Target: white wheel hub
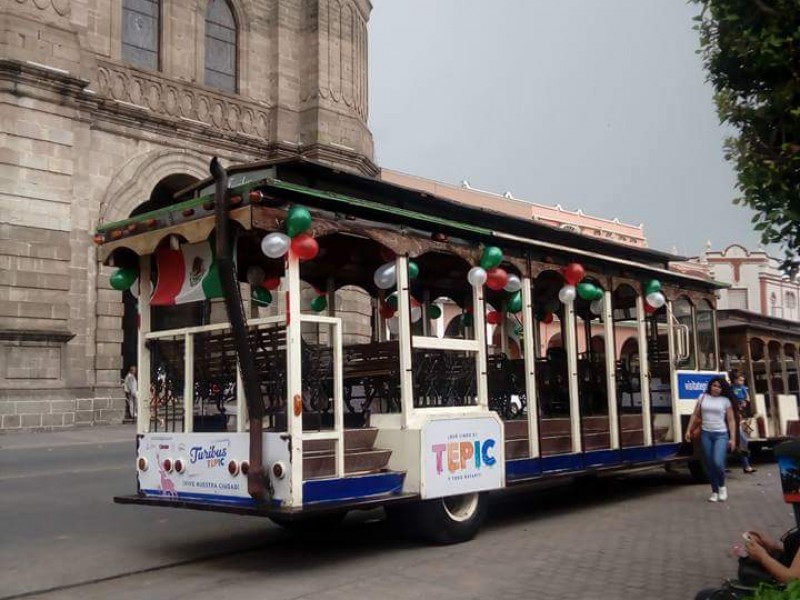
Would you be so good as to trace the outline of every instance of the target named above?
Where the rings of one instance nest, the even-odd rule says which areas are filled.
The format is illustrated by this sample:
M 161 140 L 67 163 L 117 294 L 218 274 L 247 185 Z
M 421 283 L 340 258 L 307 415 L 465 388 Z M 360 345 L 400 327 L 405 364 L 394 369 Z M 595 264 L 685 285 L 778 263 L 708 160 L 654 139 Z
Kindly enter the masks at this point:
M 473 517 L 476 512 L 478 507 L 479 497 L 478 493 L 447 497 L 443 499 L 443 505 L 446 512 L 452 520 L 460 522 L 466 521 Z

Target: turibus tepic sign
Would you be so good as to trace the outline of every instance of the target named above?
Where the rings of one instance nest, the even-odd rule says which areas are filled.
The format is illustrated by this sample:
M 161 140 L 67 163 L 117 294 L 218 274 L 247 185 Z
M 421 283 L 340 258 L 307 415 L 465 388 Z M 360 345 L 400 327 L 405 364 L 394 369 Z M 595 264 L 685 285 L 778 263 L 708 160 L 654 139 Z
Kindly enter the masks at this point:
M 463 419 L 437 420 L 430 421 L 423 432 L 422 441 L 423 473 L 422 497 L 431 498 L 463 493 L 496 489 L 503 485 L 503 440 L 500 425 L 493 419 L 486 418 L 480 419 Z

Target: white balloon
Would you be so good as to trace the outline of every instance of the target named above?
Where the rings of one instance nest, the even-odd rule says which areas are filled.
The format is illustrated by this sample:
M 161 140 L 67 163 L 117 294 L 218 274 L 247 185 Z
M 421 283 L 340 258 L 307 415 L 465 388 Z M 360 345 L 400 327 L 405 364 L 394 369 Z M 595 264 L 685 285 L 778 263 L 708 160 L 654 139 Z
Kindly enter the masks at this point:
M 398 334 L 399 330 L 399 318 L 396 316 L 387 320 L 386 323 L 389 330 L 392 334 Z
M 660 292 L 654 292 L 646 295 L 646 301 L 652 308 L 658 309 L 662 307 L 666 302 L 664 295 Z
M 508 274 L 508 281 L 504 288 L 505 291 L 512 293 L 514 293 L 520 290 L 522 286 L 522 283 L 519 277 L 515 274 Z
M 410 311 L 410 318 L 411 322 L 416 322 L 420 320 L 422 316 L 422 310 L 420 306 L 413 306 Z
M 264 281 L 266 276 L 265 272 L 262 267 L 256 266 L 250 266 L 247 270 L 247 280 L 250 285 L 255 286 L 260 286 Z
M 394 262 L 386 263 L 380 267 L 375 271 L 373 279 L 376 286 L 381 289 L 388 289 L 392 287 L 396 284 L 396 266 Z
M 576 295 L 576 290 L 575 286 L 569 285 L 564 285 L 560 290 L 558 295 L 560 302 L 564 304 L 568 304 L 574 302 Z
M 593 314 L 598 315 L 602 314 L 603 308 L 603 299 L 599 299 L 591 302 L 590 306 L 590 310 Z
M 289 250 L 291 243 L 291 238 L 286 234 L 279 232 L 274 232 L 265 236 L 261 243 L 261 249 L 264 254 L 270 258 L 278 258 L 284 256 Z
M 481 267 L 477 266 L 470 269 L 467 276 L 468 282 L 474 287 L 479 287 L 483 286 L 486 282 L 488 276 L 486 270 Z

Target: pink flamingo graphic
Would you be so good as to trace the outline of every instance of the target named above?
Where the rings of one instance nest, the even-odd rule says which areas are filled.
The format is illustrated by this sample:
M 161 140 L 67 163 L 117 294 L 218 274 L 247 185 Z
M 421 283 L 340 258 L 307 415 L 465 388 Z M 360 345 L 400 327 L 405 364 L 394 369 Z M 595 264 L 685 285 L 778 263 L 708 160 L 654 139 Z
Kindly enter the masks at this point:
M 174 483 L 168 478 L 165 470 L 164 469 L 159 455 L 157 455 L 157 461 L 160 477 L 160 482 L 162 494 L 176 499 L 178 495 Z

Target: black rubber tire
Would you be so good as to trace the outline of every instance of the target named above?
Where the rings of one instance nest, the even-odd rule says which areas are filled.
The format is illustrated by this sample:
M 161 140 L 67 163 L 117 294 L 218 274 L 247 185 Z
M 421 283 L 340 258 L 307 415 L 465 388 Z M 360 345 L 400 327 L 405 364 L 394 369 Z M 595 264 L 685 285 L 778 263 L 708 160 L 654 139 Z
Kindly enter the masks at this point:
M 488 493 L 483 492 L 452 497 L 427 500 L 402 507 L 402 511 L 390 515 L 390 519 L 394 517 L 401 517 L 408 531 L 425 542 L 442 545 L 462 543 L 473 539 L 478 532 L 487 514 L 489 502 Z M 459 512 L 464 512 L 459 519 L 453 515 Z M 463 511 L 452 507 L 461 504 Z
M 347 514 L 347 511 L 328 513 L 320 515 L 305 516 L 289 519 L 276 515 L 269 517 L 272 522 L 294 533 L 306 535 L 321 534 L 329 533 L 339 528 Z
M 695 459 L 688 461 L 687 465 L 691 476 L 694 482 L 700 484 L 704 484 L 709 482 L 708 476 L 701 460 Z

